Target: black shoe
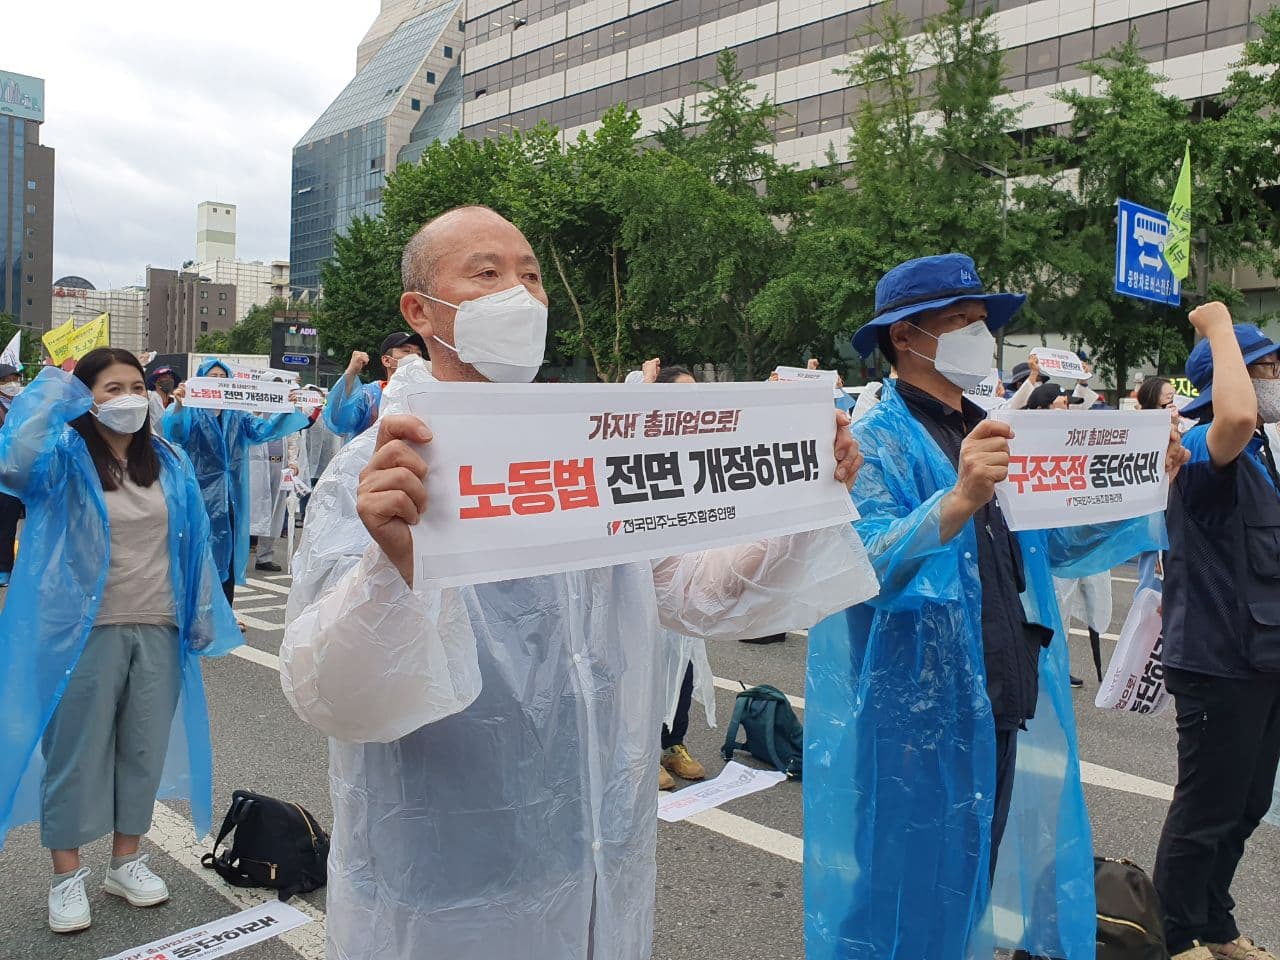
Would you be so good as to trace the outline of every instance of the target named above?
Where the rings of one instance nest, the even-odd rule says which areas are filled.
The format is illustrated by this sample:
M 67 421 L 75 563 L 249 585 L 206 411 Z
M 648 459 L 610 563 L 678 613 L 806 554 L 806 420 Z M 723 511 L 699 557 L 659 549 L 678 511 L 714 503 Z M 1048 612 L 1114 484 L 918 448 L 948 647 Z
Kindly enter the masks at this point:
M 1083 683 L 1082 679 L 1072 675 L 1070 677 L 1070 686 L 1074 689 L 1083 687 Z
M 282 572 L 282 568 L 279 564 L 272 562 L 259 562 L 255 564 L 255 570 L 265 572 L 270 572 L 277 573 Z
M 780 633 L 760 638 L 741 638 L 739 642 L 761 645 L 786 642 L 786 633 Z

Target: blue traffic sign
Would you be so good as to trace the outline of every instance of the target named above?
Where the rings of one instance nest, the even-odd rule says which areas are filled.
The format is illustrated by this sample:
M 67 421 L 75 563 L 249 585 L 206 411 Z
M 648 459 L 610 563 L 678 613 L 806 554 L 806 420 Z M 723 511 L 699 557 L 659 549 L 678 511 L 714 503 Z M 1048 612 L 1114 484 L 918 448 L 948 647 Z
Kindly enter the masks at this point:
M 1120 198 L 1118 202 L 1116 267 L 1114 291 L 1120 294 L 1163 304 L 1179 305 L 1181 300 L 1180 282 L 1174 277 L 1163 256 L 1163 251 L 1169 232 L 1169 224 L 1167 215 Z
M 282 356 L 282 360 L 285 365 L 298 366 L 309 366 L 311 362 L 311 358 L 304 355 L 291 355 L 287 354 Z

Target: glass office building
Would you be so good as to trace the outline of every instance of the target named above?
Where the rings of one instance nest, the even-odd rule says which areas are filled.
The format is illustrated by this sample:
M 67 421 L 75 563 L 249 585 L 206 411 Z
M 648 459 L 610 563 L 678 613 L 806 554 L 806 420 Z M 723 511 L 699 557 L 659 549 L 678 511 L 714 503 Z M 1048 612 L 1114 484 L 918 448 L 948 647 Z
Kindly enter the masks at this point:
M 0 313 L 14 317 L 19 325 L 33 332 L 49 330 L 51 306 L 54 180 L 54 150 L 40 144 L 39 135 L 44 115 L 44 91 L 42 79 L 0 71 Z
M 463 25 L 460 0 L 451 0 L 422 11 L 424 1 L 383 0 L 383 9 L 369 35 L 362 44 L 357 74 L 293 149 L 290 260 L 290 279 L 294 294 L 319 292 L 321 266 L 333 253 L 334 237 L 357 216 L 378 214 L 389 164 L 392 169 L 416 130 L 429 126 L 446 139 L 458 133 L 460 117 L 451 127 L 447 119 L 457 111 L 458 94 L 442 99 L 441 88 L 460 57 Z M 387 22 L 399 14 L 404 18 L 387 33 Z

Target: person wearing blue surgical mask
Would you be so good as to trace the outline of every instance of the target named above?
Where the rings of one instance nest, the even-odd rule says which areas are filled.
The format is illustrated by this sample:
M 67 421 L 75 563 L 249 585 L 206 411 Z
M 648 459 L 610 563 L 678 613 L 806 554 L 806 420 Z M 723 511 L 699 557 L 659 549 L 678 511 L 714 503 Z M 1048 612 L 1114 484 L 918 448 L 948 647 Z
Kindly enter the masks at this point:
M 0 844 L 7 829 L 39 819 L 42 843 L 52 854 L 54 876 L 48 893 L 48 923 L 56 934 L 86 929 L 92 920 L 79 848 L 109 834 L 113 839 L 104 890 L 136 907 L 153 907 L 169 899 L 168 886 L 151 868 L 139 840 L 150 828 L 157 791 L 190 799 L 197 835 L 209 832 L 212 814 L 211 746 L 199 658 L 226 652 L 241 642 L 208 546 L 209 525 L 196 475 L 186 455 L 152 433 L 143 370 L 135 355 L 119 348 L 97 348 L 80 358 L 72 375 L 48 366 L 15 401 L 0 432 L 0 490 L 21 497 L 29 511 L 24 543 L 0 620 Z

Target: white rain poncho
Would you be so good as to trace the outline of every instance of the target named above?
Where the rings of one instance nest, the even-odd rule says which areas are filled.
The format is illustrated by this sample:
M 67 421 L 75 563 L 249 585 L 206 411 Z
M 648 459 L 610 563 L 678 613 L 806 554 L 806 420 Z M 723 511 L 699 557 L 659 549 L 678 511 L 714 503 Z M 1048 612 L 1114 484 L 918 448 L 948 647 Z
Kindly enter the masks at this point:
M 672 728 L 685 675 L 691 665 L 693 672 L 693 700 L 702 705 L 708 727 L 716 727 L 714 685 L 714 678 L 709 662 L 705 641 L 699 638 L 685 636 L 670 630 L 663 630 L 660 645 L 662 655 L 659 671 L 663 682 L 662 721 L 668 728 Z
M 313 493 L 295 575 L 281 657 L 283 690 L 299 716 L 331 737 L 330 773 L 334 815 L 327 909 L 330 960 L 501 960 L 642 960 L 650 956 L 654 907 L 657 785 L 664 629 L 706 638 L 763 635 L 807 624 L 876 592 L 866 554 L 848 526 L 677 558 L 415 594 L 373 543 L 355 513 L 357 475 L 372 454 L 377 431 L 367 431 L 339 453 Z M 421 363 L 402 364 L 395 379 L 423 375 Z M 395 411 L 394 382 L 386 410 Z
M 1073 619 L 1083 622 L 1096 632 L 1103 633 L 1109 630 L 1113 614 L 1113 601 L 1110 571 L 1104 571 L 1087 577 L 1068 579 L 1054 578 L 1054 585 L 1064 628 L 1070 629 Z
M 280 439 L 249 447 L 250 485 L 250 534 L 258 537 L 279 535 L 279 528 L 272 531 L 272 519 L 277 499 L 283 502 L 283 496 L 280 491 L 285 440 Z

